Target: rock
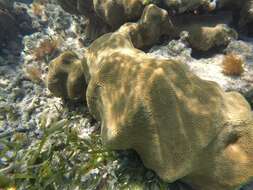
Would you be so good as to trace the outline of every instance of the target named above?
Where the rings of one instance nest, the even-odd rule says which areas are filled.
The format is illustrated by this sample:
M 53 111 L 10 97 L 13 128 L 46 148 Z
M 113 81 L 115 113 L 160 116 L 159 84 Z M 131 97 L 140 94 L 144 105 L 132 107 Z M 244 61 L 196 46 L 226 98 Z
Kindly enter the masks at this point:
M 235 16 L 234 21 L 235 19 L 236 23 L 239 18 L 239 26 L 240 30 L 247 34 L 252 36 L 253 34 L 252 26 L 253 18 L 253 10 L 252 12 L 253 5 L 253 1 L 251 0 L 243 0 L 239 1 L 229 0 L 217 0 L 218 8 L 226 9 L 229 10 L 233 11 Z
M 15 55 L 19 55 L 20 51 L 22 47 L 23 46 L 19 43 L 15 41 L 9 41 L 8 46 L 7 44 L 7 49 Z
M 183 12 L 196 9 L 202 6 L 206 6 L 210 4 L 210 1 L 208 0 L 189 0 L 191 1 L 187 0 L 163 0 L 163 3 L 168 7 L 166 8 L 172 9 L 176 9 L 179 13 L 183 13 Z
M 253 30 L 252 26 L 253 22 L 253 0 L 247 0 L 245 4 L 243 6 L 241 11 L 241 15 L 239 23 L 239 26 L 243 29 L 247 31 L 245 32 L 249 35 L 253 36 Z
M 7 62 L 1 55 L 0 57 L 0 66 L 3 66 L 7 64 Z M 2 74 L 1 71 L 0 69 L 0 74 Z
M 14 0 L 0 0 L 0 9 L 12 9 L 14 4 Z
M 34 32 L 34 30 L 32 27 L 32 21 L 25 8 L 19 5 L 17 5 L 12 9 L 1 9 L 0 7 L 0 25 L 1 29 L 0 34 L 0 44 L 1 52 L 7 54 L 10 50 L 12 54 L 18 55 L 22 47 L 21 40 L 21 35 L 25 35 Z M 0 4 L 1 6 L 1 2 L 0 0 Z
M 17 24 L 18 24 L 19 30 L 22 35 L 26 35 L 31 34 L 36 31 L 36 30 L 33 25 L 33 22 L 31 17 L 27 12 L 27 7 L 26 7 L 22 4 L 15 6 L 15 11 L 14 9 L 13 13 L 12 13 L 15 19 Z
M 144 19 L 150 18 L 158 21 L 162 20 L 163 10 L 151 5 L 145 8 L 143 18 L 135 25 L 127 24 L 114 33 L 105 34 L 91 44 L 86 53 L 81 66 L 76 65 L 85 74 L 85 80 L 81 81 L 73 80 L 75 87 L 83 82 L 88 83 L 86 97 L 89 110 L 94 117 L 101 122 L 101 134 L 104 145 L 112 149 L 134 149 L 140 156 L 145 166 L 153 170 L 163 179 L 169 182 L 173 182 L 179 179 L 190 184 L 194 189 L 209 190 L 233 190 L 248 182 L 253 174 L 253 119 L 250 107 L 246 100 L 237 92 L 224 92 L 217 83 L 200 79 L 189 70 L 185 64 L 176 60 L 154 57 L 134 48 L 134 44 L 142 44 L 137 40 L 145 39 L 145 34 L 137 29 L 149 28 L 156 33 L 162 29 Z M 58 65 L 64 65 L 53 61 L 48 73 L 54 73 L 55 77 L 48 80 L 58 81 L 51 91 L 57 95 L 64 96 L 69 95 L 62 86 L 66 86 L 66 79 L 61 81 L 63 69 L 53 69 Z M 64 66 L 65 73 L 71 73 L 77 69 L 70 64 L 70 67 Z
M 1 10 L 0 8 L 0 29 L 1 27 L 0 34 L 0 41 L 1 47 L 7 46 L 8 42 L 14 40 L 16 40 L 18 37 L 19 31 L 18 26 L 16 22 L 14 17 L 6 10 Z

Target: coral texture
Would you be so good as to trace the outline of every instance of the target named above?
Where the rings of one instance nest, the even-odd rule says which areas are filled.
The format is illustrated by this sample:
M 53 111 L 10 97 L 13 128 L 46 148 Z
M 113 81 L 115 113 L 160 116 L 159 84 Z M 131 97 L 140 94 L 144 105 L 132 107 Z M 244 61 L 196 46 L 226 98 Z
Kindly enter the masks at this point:
M 13 6 L 14 1 L 2 0 L 0 0 L 0 28 L 1 26 L 0 35 L 0 51 L 4 50 L 5 48 L 10 50 L 14 53 L 18 53 L 22 45 L 19 43 L 21 43 L 20 39 L 21 35 L 25 35 L 29 34 L 34 31 L 31 18 L 26 11 L 26 10 L 18 6 Z
M 163 27 L 170 28 L 170 22 L 166 23 L 164 19 L 167 15 L 163 10 L 153 5 L 149 5 L 145 9 L 140 21 L 136 24 L 126 24 L 114 33 L 105 34 L 93 42 L 88 49 L 82 62 L 78 60 L 76 56 L 71 53 L 65 53 L 51 63 L 49 70 L 48 81 L 49 89 L 57 96 L 81 99 L 88 83 L 86 97 L 89 109 L 96 119 L 102 122 L 101 133 L 104 144 L 111 149 L 135 149 L 142 159 L 146 167 L 153 169 L 161 178 L 169 182 L 181 179 L 188 183 L 194 188 L 204 190 L 234 190 L 250 180 L 253 175 L 253 119 L 249 104 L 238 92 L 224 92 L 216 83 L 202 80 L 190 72 L 184 63 L 173 60 L 155 58 L 134 47 L 140 48 L 150 45 L 157 39 L 159 35 L 163 35 Z M 150 37 L 151 33 L 146 36 L 145 28 L 155 32 L 155 38 Z

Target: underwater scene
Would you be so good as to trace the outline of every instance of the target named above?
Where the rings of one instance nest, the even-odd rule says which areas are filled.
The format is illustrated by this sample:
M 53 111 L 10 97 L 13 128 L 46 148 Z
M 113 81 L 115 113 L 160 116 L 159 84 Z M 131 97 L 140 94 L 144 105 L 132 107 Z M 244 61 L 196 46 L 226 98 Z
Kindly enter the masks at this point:
M 0 0 L 0 190 L 253 190 L 253 4 L 253 0 L 17 0 Z

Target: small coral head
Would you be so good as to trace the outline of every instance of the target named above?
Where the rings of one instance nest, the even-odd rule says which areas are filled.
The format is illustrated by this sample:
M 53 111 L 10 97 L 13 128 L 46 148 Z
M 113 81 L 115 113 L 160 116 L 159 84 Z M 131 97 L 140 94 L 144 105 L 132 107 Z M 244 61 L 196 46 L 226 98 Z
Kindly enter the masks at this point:
M 228 53 L 228 54 L 224 56 L 222 63 L 223 68 L 223 72 L 225 75 L 240 76 L 244 71 L 244 62 L 245 62 L 243 57 L 235 53 Z

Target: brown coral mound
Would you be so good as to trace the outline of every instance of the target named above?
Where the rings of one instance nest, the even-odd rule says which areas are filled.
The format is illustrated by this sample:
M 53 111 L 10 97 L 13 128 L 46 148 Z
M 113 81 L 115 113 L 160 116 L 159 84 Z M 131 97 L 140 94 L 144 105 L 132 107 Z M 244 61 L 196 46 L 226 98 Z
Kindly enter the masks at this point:
M 47 84 L 50 91 L 53 92 L 55 96 L 62 97 L 66 99 L 79 100 L 83 98 L 84 99 L 86 87 L 86 83 L 85 80 L 84 75 L 81 68 L 81 63 L 76 54 L 72 52 L 65 52 L 65 53 L 59 56 L 58 58 L 54 59 L 50 65 L 49 69 L 48 78 L 48 84 Z
M 160 36 L 164 34 L 164 27 L 170 29 L 170 22 L 162 22 L 167 16 L 163 10 L 153 5 L 149 5 L 145 9 L 141 20 L 137 23 L 129 23 L 124 25 L 116 32 L 103 35 L 92 43 L 88 49 L 82 62 L 72 53 L 65 53 L 52 62 L 49 69 L 48 80 L 49 88 L 56 96 L 74 98 L 83 98 L 87 83 L 86 98 L 89 110 L 94 117 L 101 122 L 101 134 L 104 144 L 112 149 L 133 149 L 138 152 L 146 167 L 153 169 L 162 179 L 171 182 L 181 179 L 197 190 L 233 190 L 248 182 L 253 177 L 253 119 L 250 107 L 246 100 L 237 92 L 224 92 L 216 83 L 203 80 L 191 73 L 184 63 L 173 60 L 155 58 L 135 48 L 149 45 Z M 156 35 L 147 38 L 147 32 L 152 30 L 148 35 Z
M 241 56 L 234 53 L 230 53 L 226 55 L 225 55 L 222 62 L 223 69 L 223 73 L 226 75 L 240 76 L 244 71 L 244 67 L 243 66 L 245 61 L 244 60 Z

